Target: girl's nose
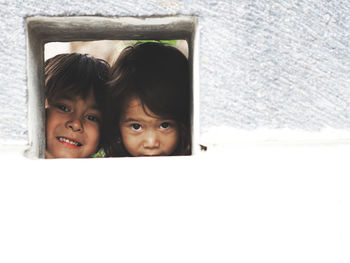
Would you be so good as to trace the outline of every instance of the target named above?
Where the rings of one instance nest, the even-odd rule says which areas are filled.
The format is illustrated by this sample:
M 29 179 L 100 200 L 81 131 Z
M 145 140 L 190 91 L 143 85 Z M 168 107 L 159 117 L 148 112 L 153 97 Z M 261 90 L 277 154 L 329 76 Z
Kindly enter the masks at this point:
M 153 131 L 148 131 L 150 132 L 146 132 L 144 140 L 144 147 L 150 149 L 158 148 L 160 145 L 159 137 L 158 137 L 157 133 Z
M 82 122 L 78 119 L 77 118 L 67 121 L 66 126 L 66 128 L 73 130 L 72 131 L 81 133 L 85 130 L 84 129 Z

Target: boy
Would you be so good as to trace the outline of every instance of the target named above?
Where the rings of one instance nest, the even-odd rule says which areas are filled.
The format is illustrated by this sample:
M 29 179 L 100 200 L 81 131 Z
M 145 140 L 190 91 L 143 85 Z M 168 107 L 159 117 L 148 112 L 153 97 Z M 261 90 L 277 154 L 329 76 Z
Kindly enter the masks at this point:
M 102 60 L 96 59 L 90 56 L 76 53 L 69 54 L 61 54 L 47 60 L 45 64 L 45 93 L 46 123 L 46 147 L 45 158 L 86 158 L 97 152 L 101 144 L 100 136 L 104 114 L 103 104 L 104 100 L 104 95 L 109 72 L 109 67 L 107 63 Z

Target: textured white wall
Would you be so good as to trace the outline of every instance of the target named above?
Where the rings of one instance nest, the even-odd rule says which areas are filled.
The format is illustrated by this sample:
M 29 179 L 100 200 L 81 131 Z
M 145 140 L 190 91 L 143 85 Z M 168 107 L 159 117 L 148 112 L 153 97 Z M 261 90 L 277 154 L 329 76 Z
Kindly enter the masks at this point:
M 168 1 L 164 0 L 152 1 L 110 1 L 106 0 L 83 2 L 79 0 L 64 1 L 22 1 L 0 1 L 0 28 L 2 35 L 0 42 L 0 116 L 0 144 L 5 145 L 19 144 L 24 146 L 28 141 L 26 66 L 26 46 L 25 17 L 38 15 L 45 16 L 73 16 L 77 15 L 130 16 L 195 15 L 199 16 L 200 48 L 199 52 L 200 78 L 200 130 L 202 134 L 214 127 L 226 126 L 238 129 L 251 130 L 260 128 L 277 129 L 282 128 L 318 131 L 323 128 L 346 129 L 350 128 L 350 96 L 349 81 L 350 61 L 349 36 L 350 18 L 348 1 Z

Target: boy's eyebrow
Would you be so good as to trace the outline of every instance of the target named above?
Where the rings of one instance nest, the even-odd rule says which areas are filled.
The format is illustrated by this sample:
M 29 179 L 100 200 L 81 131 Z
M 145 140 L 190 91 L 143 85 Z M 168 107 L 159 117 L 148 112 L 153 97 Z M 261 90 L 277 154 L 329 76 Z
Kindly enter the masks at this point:
M 97 104 L 92 104 L 94 105 L 89 105 L 89 108 L 92 110 L 100 111 L 99 106 L 98 108 Z
M 58 99 L 60 99 L 67 100 L 71 102 L 75 102 L 79 99 L 75 98 L 70 97 L 72 96 L 63 95 Z M 91 105 L 88 105 L 88 107 L 92 110 L 100 111 L 100 110 L 97 104 L 95 103 Z
M 64 95 L 62 95 L 58 97 L 57 100 L 65 100 L 72 101 L 73 102 L 77 100 L 75 99 L 70 96 Z

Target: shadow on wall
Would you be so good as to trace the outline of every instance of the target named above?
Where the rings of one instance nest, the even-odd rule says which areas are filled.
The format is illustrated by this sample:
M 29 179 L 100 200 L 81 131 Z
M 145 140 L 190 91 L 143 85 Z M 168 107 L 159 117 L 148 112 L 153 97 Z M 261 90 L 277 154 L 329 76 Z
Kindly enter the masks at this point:
M 58 54 L 65 53 L 79 53 L 88 54 L 100 59 L 107 61 L 111 65 L 115 62 L 119 55 L 122 50 L 128 46 L 134 44 L 136 40 L 101 40 L 99 41 L 90 41 L 64 42 L 50 42 L 46 44 L 44 48 L 45 52 L 44 56 L 46 60 Z M 188 58 L 188 43 L 184 40 L 175 40 L 171 43 L 177 48 Z

